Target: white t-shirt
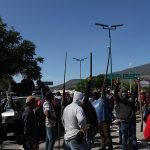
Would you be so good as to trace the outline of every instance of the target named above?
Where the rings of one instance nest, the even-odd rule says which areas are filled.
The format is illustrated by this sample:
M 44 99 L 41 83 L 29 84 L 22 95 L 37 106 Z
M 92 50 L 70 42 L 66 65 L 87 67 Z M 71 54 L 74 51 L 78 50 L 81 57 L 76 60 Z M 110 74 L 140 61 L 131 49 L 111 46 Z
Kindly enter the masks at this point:
M 51 105 L 49 101 L 45 101 L 43 104 L 43 110 L 44 114 L 46 111 L 50 111 L 50 115 L 56 118 L 56 114 L 54 109 L 52 105 Z M 45 123 L 46 127 L 52 127 L 56 125 L 56 120 L 51 119 L 46 117 L 46 122 Z

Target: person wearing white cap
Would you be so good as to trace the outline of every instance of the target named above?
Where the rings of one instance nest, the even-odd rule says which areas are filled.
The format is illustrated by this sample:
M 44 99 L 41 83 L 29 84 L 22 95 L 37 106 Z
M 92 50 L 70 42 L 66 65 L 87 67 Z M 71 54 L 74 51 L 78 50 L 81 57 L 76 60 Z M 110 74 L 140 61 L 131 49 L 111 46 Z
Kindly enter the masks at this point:
M 85 139 L 86 125 L 86 119 L 85 114 L 81 106 L 83 102 L 84 98 L 84 94 L 80 92 L 75 91 L 74 94 L 73 98 L 73 102 L 65 107 L 63 114 L 62 121 L 65 131 L 64 137 L 65 143 L 65 150 L 86 150 L 88 149 L 87 144 Z

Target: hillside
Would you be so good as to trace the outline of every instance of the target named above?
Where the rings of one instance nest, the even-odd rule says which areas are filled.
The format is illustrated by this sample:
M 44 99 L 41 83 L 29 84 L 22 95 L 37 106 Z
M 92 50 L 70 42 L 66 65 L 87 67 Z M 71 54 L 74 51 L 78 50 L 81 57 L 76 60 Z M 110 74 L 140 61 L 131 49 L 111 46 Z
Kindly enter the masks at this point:
M 74 87 L 76 84 L 80 82 L 80 79 L 74 79 L 70 80 L 65 83 L 65 87 L 66 89 L 70 89 Z M 63 84 L 58 85 L 50 88 L 52 89 L 50 90 L 56 90 L 63 89 Z
M 131 68 L 125 69 L 121 71 L 114 72 L 114 74 L 128 74 L 129 72 L 134 73 L 140 74 L 140 75 L 139 77 L 146 80 L 150 80 L 150 63 L 146 64 L 143 65 L 139 66 L 138 66 Z M 80 82 L 80 79 L 73 79 L 66 82 L 66 89 L 68 89 L 73 88 L 76 84 Z M 51 90 L 57 89 L 55 90 L 62 89 L 63 89 L 63 84 L 60 84 L 60 85 L 52 87 Z
M 121 71 L 114 72 L 114 73 L 119 74 L 128 74 L 129 72 L 132 73 L 137 73 L 141 75 L 138 77 L 148 80 L 150 80 L 150 63 L 146 64 L 143 65 L 139 66 L 138 66 L 131 68 L 126 69 Z

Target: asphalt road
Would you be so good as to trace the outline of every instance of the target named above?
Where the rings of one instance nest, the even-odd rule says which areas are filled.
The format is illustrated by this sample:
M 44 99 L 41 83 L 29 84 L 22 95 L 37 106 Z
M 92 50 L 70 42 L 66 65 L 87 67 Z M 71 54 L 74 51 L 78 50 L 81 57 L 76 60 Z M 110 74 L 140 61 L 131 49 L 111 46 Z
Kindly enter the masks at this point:
M 145 142 L 143 139 L 143 132 L 140 132 L 140 118 L 141 117 L 137 116 L 137 134 L 138 144 L 139 150 L 150 150 L 150 142 Z M 13 134 L 9 134 L 7 138 L 3 143 L 3 148 L 2 146 L 1 150 L 18 150 L 20 146 L 15 142 Z M 119 145 L 118 132 L 118 127 L 115 125 L 114 124 L 111 128 L 111 133 L 113 144 L 114 150 L 121 150 L 121 145 Z M 95 144 L 93 146 L 92 150 L 97 150 L 99 149 L 101 144 L 100 140 L 100 136 L 101 135 L 97 134 L 95 140 Z M 45 146 L 45 142 L 41 142 L 39 146 L 39 150 L 44 150 Z M 54 150 L 58 150 L 59 149 L 58 144 L 59 146 L 59 141 L 57 140 L 54 147 Z M 63 141 L 63 137 L 61 137 L 60 144 L 60 150 L 64 149 L 62 147 Z M 129 147 L 128 150 L 131 150 Z M 145 128 L 145 123 L 144 126 Z

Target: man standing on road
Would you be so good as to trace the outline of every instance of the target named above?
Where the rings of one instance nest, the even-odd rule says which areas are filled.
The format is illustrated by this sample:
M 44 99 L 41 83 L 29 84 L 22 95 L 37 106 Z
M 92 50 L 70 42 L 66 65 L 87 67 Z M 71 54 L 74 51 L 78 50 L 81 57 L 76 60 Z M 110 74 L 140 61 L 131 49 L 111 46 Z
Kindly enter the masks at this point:
M 43 111 L 46 116 L 46 145 L 45 150 L 53 150 L 53 149 L 55 142 L 55 136 L 56 122 L 57 120 L 56 115 L 53 104 L 54 98 L 54 96 L 52 92 L 50 91 L 48 91 L 45 96 L 45 101 L 43 105 Z
M 65 107 L 63 114 L 63 119 L 62 117 L 63 124 L 65 131 L 64 140 L 65 138 L 65 150 L 88 150 L 88 149 L 85 138 L 86 128 L 86 118 L 83 110 L 81 106 L 83 101 L 84 97 L 83 93 L 75 91 L 73 98 L 73 102 Z
M 92 102 L 94 103 L 92 103 L 95 108 L 97 114 L 98 120 L 98 129 L 100 133 L 102 142 L 101 145 L 101 146 L 100 150 L 106 150 L 106 146 L 108 146 L 108 150 L 113 150 L 112 141 L 110 130 L 111 118 L 109 111 L 109 102 L 106 97 L 107 96 L 103 96 L 100 98 L 94 99 L 96 100 Z
M 88 147 L 89 150 L 91 150 L 94 144 L 95 134 L 96 136 L 98 125 L 98 119 L 95 108 L 94 107 L 91 103 L 89 99 L 90 99 L 91 93 L 91 78 L 92 80 L 91 76 L 88 80 L 88 81 L 86 85 L 85 93 L 83 102 L 82 107 L 86 117 L 86 140 Z
M 30 97 L 27 97 L 26 101 L 26 105 L 25 110 L 23 113 L 22 118 L 23 125 L 24 139 L 23 144 L 24 150 L 37 150 L 38 148 L 38 144 L 35 142 L 37 142 L 36 139 L 37 132 L 36 134 L 37 128 L 36 120 L 35 118 L 34 109 L 37 105 L 36 97 L 32 96 L 28 96 Z
M 130 98 L 128 95 L 127 89 L 120 92 L 120 96 L 118 93 L 120 82 L 117 80 L 115 83 L 115 93 L 114 91 L 116 101 L 116 105 L 117 105 L 115 109 L 116 109 L 116 114 L 118 119 L 120 119 L 121 125 L 122 144 L 122 150 L 127 150 L 127 142 L 129 137 L 129 141 L 132 145 L 132 149 L 134 150 L 137 150 L 138 148 L 136 134 L 136 123 L 135 104 L 135 100 L 138 95 L 138 81 L 135 82 L 135 90 Z

